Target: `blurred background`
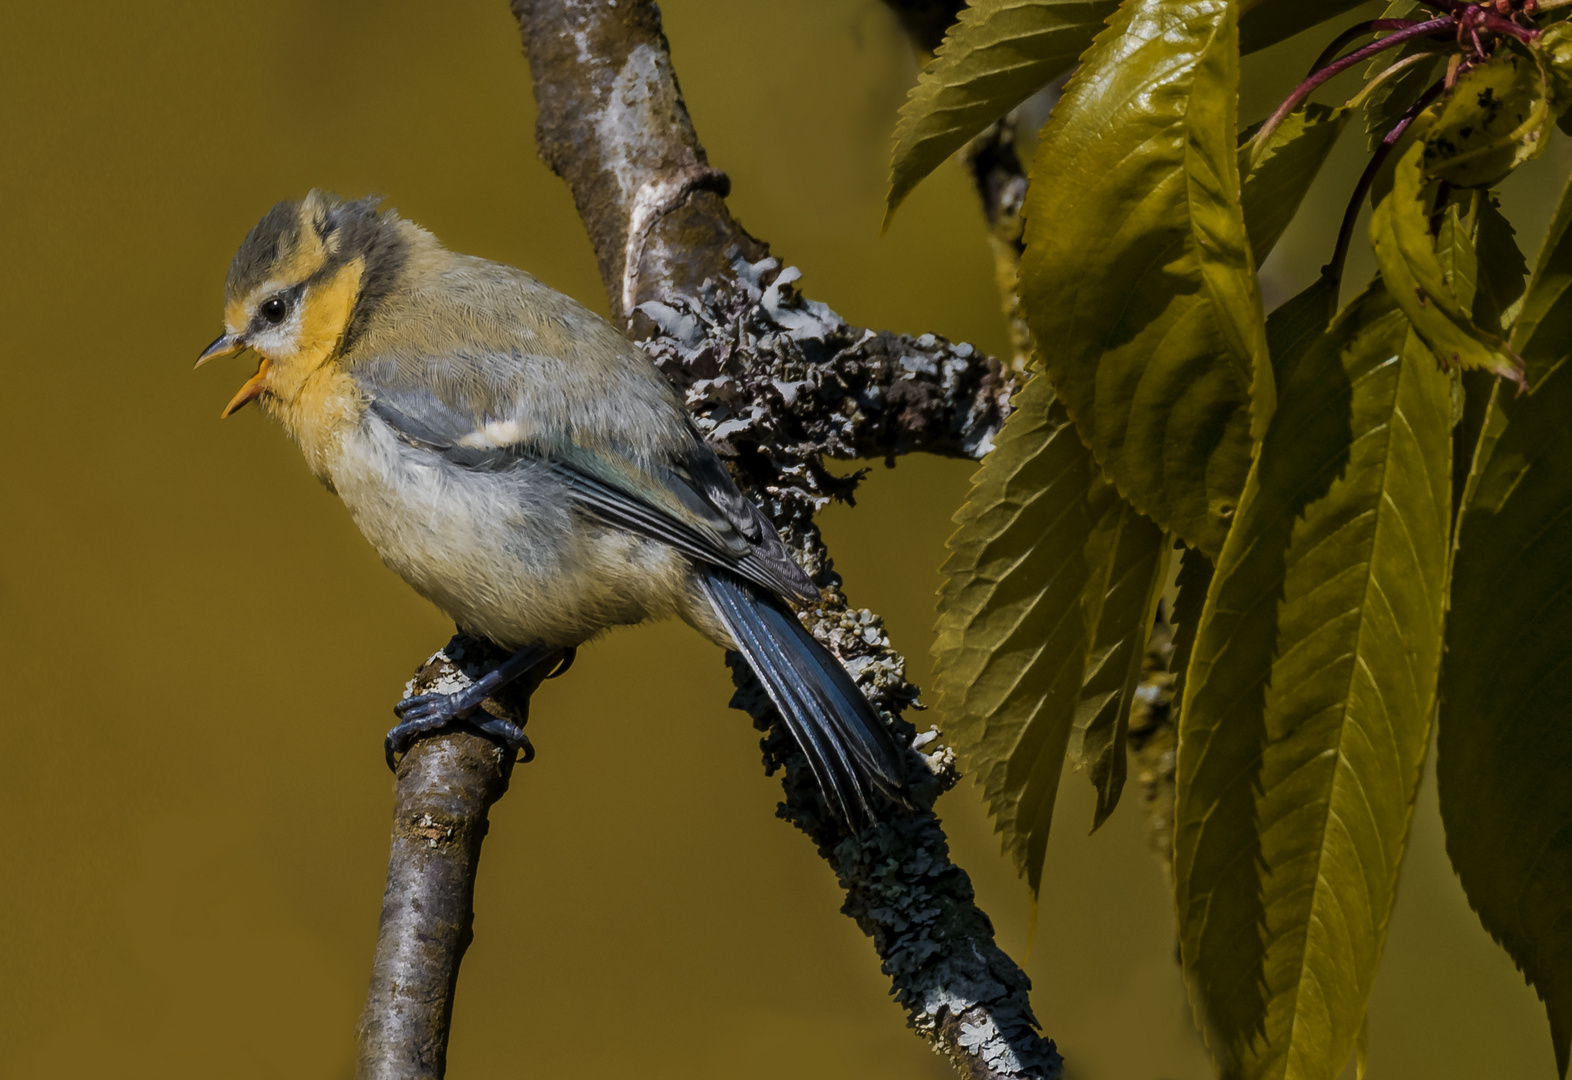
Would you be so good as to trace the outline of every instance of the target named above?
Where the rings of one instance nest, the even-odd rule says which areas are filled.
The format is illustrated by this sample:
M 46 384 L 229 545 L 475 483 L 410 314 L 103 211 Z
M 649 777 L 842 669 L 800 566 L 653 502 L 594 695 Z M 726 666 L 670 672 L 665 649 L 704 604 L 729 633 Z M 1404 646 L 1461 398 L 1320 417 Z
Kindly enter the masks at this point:
M 217 412 L 251 370 L 249 360 L 189 368 L 219 328 L 223 276 L 232 250 L 268 205 L 321 185 L 351 196 L 376 191 L 454 248 L 516 264 L 604 311 L 604 294 L 566 189 L 535 157 L 531 85 L 504 0 L 74 3 L 0 8 L 0 398 L 6 422 L 0 476 L 0 735 L 8 825 L 0 828 L 0 1078 L 349 1077 L 384 877 L 392 789 L 380 745 L 405 678 L 452 630 L 383 566 L 283 436 L 255 409 L 220 425 Z M 772 817 L 779 787 L 763 775 L 750 722 L 725 706 L 732 689 L 719 652 L 683 627 L 624 630 L 582 651 L 575 671 L 538 694 L 530 732 L 540 754 L 493 813 L 452 1033 L 451 1076 L 943 1078 L 952 1074 L 904 1029 L 870 945 L 838 910 L 842 894 L 806 839 Z M 890 128 L 917 64 L 877 0 L 666 0 L 666 26 L 689 107 L 713 162 L 731 174 L 737 216 L 805 274 L 804 289 L 854 322 L 1007 348 L 979 210 L 953 161 L 919 189 L 879 240 Z M 1073 776 L 1065 783 L 1033 941 L 1027 892 L 1003 857 L 969 780 L 940 803 L 951 839 L 1006 947 L 1032 974 L 1036 1012 L 1078 1080 L 1203 1080 L 1210 1074 L 1174 964 L 1171 904 L 1133 782 L 1112 821 L 1090 838 L 1091 787 Z M 1473 917 L 1449 868 L 1428 779 L 1369 1019 L 1372 1076 L 1552 1077 L 1543 1010 Z M 970 465 L 913 458 L 869 476 L 856 508 L 832 508 L 824 522 L 852 600 L 882 613 L 918 684 L 926 684 L 936 571 Z M 1286 296 L 1322 263 L 1364 149 L 1352 131 L 1267 270 L 1269 298 Z M 1507 192 L 1530 258 L 1571 159 L 1560 141 Z M 1293 41 L 1246 62 L 1248 123 L 1286 92 L 1319 48 Z M 1373 265 L 1357 243 L 1352 281 Z

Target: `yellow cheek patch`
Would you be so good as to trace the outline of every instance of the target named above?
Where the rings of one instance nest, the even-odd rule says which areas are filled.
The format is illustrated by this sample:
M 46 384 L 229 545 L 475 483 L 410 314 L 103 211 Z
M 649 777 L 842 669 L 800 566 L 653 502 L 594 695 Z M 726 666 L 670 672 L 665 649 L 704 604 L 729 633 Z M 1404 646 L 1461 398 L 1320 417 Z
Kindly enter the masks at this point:
M 311 286 L 305 295 L 297 346 L 297 354 L 315 365 L 327 359 L 346 329 L 359 294 L 365 267 L 363 258 L 356 258 L 343 266 L 326 282 Z
M 265 399 L 293 430 L 302 421 L 309 426 L 312 420 L 301 421 L 297 414 L 314 416 L 327 407 L 320 403 L 303 403 L 303 396 L 320 396 L 325 392 L 318 376 L 336 368 L 328 364 L 347 326 L 357 300 L 364 271 L 364 261 L 358 258 L 340 268 L 328 281 L 310 286 L 305 293 L 293 350 L 283 355 L 269 355 L 269 364 L 258 375 L 258 392 L 265 390 L 269 397 Z M 336 388 L 328 397 L 335 399 L 345 391 L 334 379 L 327 378 Z

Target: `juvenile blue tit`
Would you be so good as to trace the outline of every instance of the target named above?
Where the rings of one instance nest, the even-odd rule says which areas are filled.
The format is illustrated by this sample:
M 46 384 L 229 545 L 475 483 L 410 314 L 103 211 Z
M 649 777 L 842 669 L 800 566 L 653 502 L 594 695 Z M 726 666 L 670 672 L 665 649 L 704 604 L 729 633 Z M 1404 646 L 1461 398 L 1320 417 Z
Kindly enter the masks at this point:
M 352 202 L 315 190 L 306 199 L 275 205 L 247 235 L 230 267 L 225 288 L 225 332 L 202 353 L 198 363 L 249 348 L 262 357 L 257 370 L 222 411 L 226 417 L 254 400 L 283 425 L 320 481 L 339 496 L 384 562 L 464 629 L 512 652 L 512 657 L 464 692 L 402 701 L 388 745 L 402 749 L 416 734 L 473 714 L 482 700 L 512 677 L 615 626 L 677 615 L 715 643 L 741 652 L 770 694 L 833 808 L 849 821 L 873 815 L 872 792 L 903 800 L 902 751 L 842 666 L 803 628 L 786 603 L 816 601 L 819 589 L 789 555 L 771 524 L 740 491 L 649 360 L 604 319 L 516 268 L 447 251 L 433 235 L 368 198 Z

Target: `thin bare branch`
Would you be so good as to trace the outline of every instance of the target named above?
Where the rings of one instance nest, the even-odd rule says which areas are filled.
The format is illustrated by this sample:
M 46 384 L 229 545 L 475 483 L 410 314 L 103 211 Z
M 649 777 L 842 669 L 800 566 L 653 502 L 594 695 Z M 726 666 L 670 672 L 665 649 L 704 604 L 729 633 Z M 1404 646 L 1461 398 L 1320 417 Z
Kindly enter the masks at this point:
M 356 1080 L 440 1080 L 445 1071 L 448 1034 L 459 966 L 472 937 L 474 881 L 491 805 L 506 792 L 513 769 L 513 753 L 488 738 L 464 729 L 451 729 L 420 738 L 398 763 L 388 874 L 370 987 L 360 1022 Z M 460 690 L 503 656 L 491 645 L 461 634 L 422 665 L 406 694 Z M 486 702 L 485 708 L 522 726 L 527 719 L 529 697 L 550 665 L 545 665 Z

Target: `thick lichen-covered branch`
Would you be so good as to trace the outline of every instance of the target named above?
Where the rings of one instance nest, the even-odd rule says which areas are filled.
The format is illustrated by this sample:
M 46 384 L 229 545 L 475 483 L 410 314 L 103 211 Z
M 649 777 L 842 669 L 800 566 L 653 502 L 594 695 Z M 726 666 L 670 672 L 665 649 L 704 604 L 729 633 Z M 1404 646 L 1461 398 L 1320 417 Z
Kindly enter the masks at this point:
M 696 292 L 706 280 L 719 287 L 733 278 L 735 264 L 761 265 L 769 255 L 767 245 L 746 232 L 726 208 L 729 179 L 709 163 L 689 120 L 654 3 L 643 0 L 617 4 L 547 0 L 514 0 L 513 7 L 523 33 L 538 105 L 537 137 L 542 157 L 567 182 L 594 248 L 615 320 L 642 339 L 658 332 L 639 309 L 649 301 L 670 302 L 672 295 Z M 816 305 L 806 307 L 834 326 L 824 335 L 847 393 L 837 398 L 824 393 L 815 402 L 823 415 L 856 413 L 856 421 L 844 430 L 855 439 L 827 451 L 839 455 L 875 456 L 919 451 L 972 458 L 986 451 L 1008 408 L 1016 373 L 972 349 L 929 334 L 917 337 L 852 327 Z
M 795 291 L 796 277 L 731 218 L 724 201 L 726 182 L 709 164 L 687 117 L 655 6 L 647 0 L 513 0 L 535 82 L 542 156 L 569 183 L 595 249 L 614 312 L 683 395 L 701 427 L 825 591 L 804 624 L 839 656 L 911 750 L 912 797 L 917 807 L 854 832 L 829 811 L 807 765 L 747 667 L 732 657 L 739 705 L 764 729 L 766 766 L 782 773 L 784 797 L 778 813 L 810 835 L 846 890 L 845 910 L 871 936 L 911 1025 L 968 1078 L 1058 1077 L 1062 1067 L 1053 1043 L 1037 1034 L 1024 973 L 999 949 L 965 873 L 953 864 L 932 803 L 956 778 L 953 759 L 931 731 L 919 736 L 899 715 L 917 696 L 876 615 L 849 607 L 813 519 L 817 510 L 856 482 L 828 472 L 823 458 L 927 450 L 974 457 L 985 453 L 1008 408 L 1014 371 L 934 336 L 914 338 L 858 330 Z

